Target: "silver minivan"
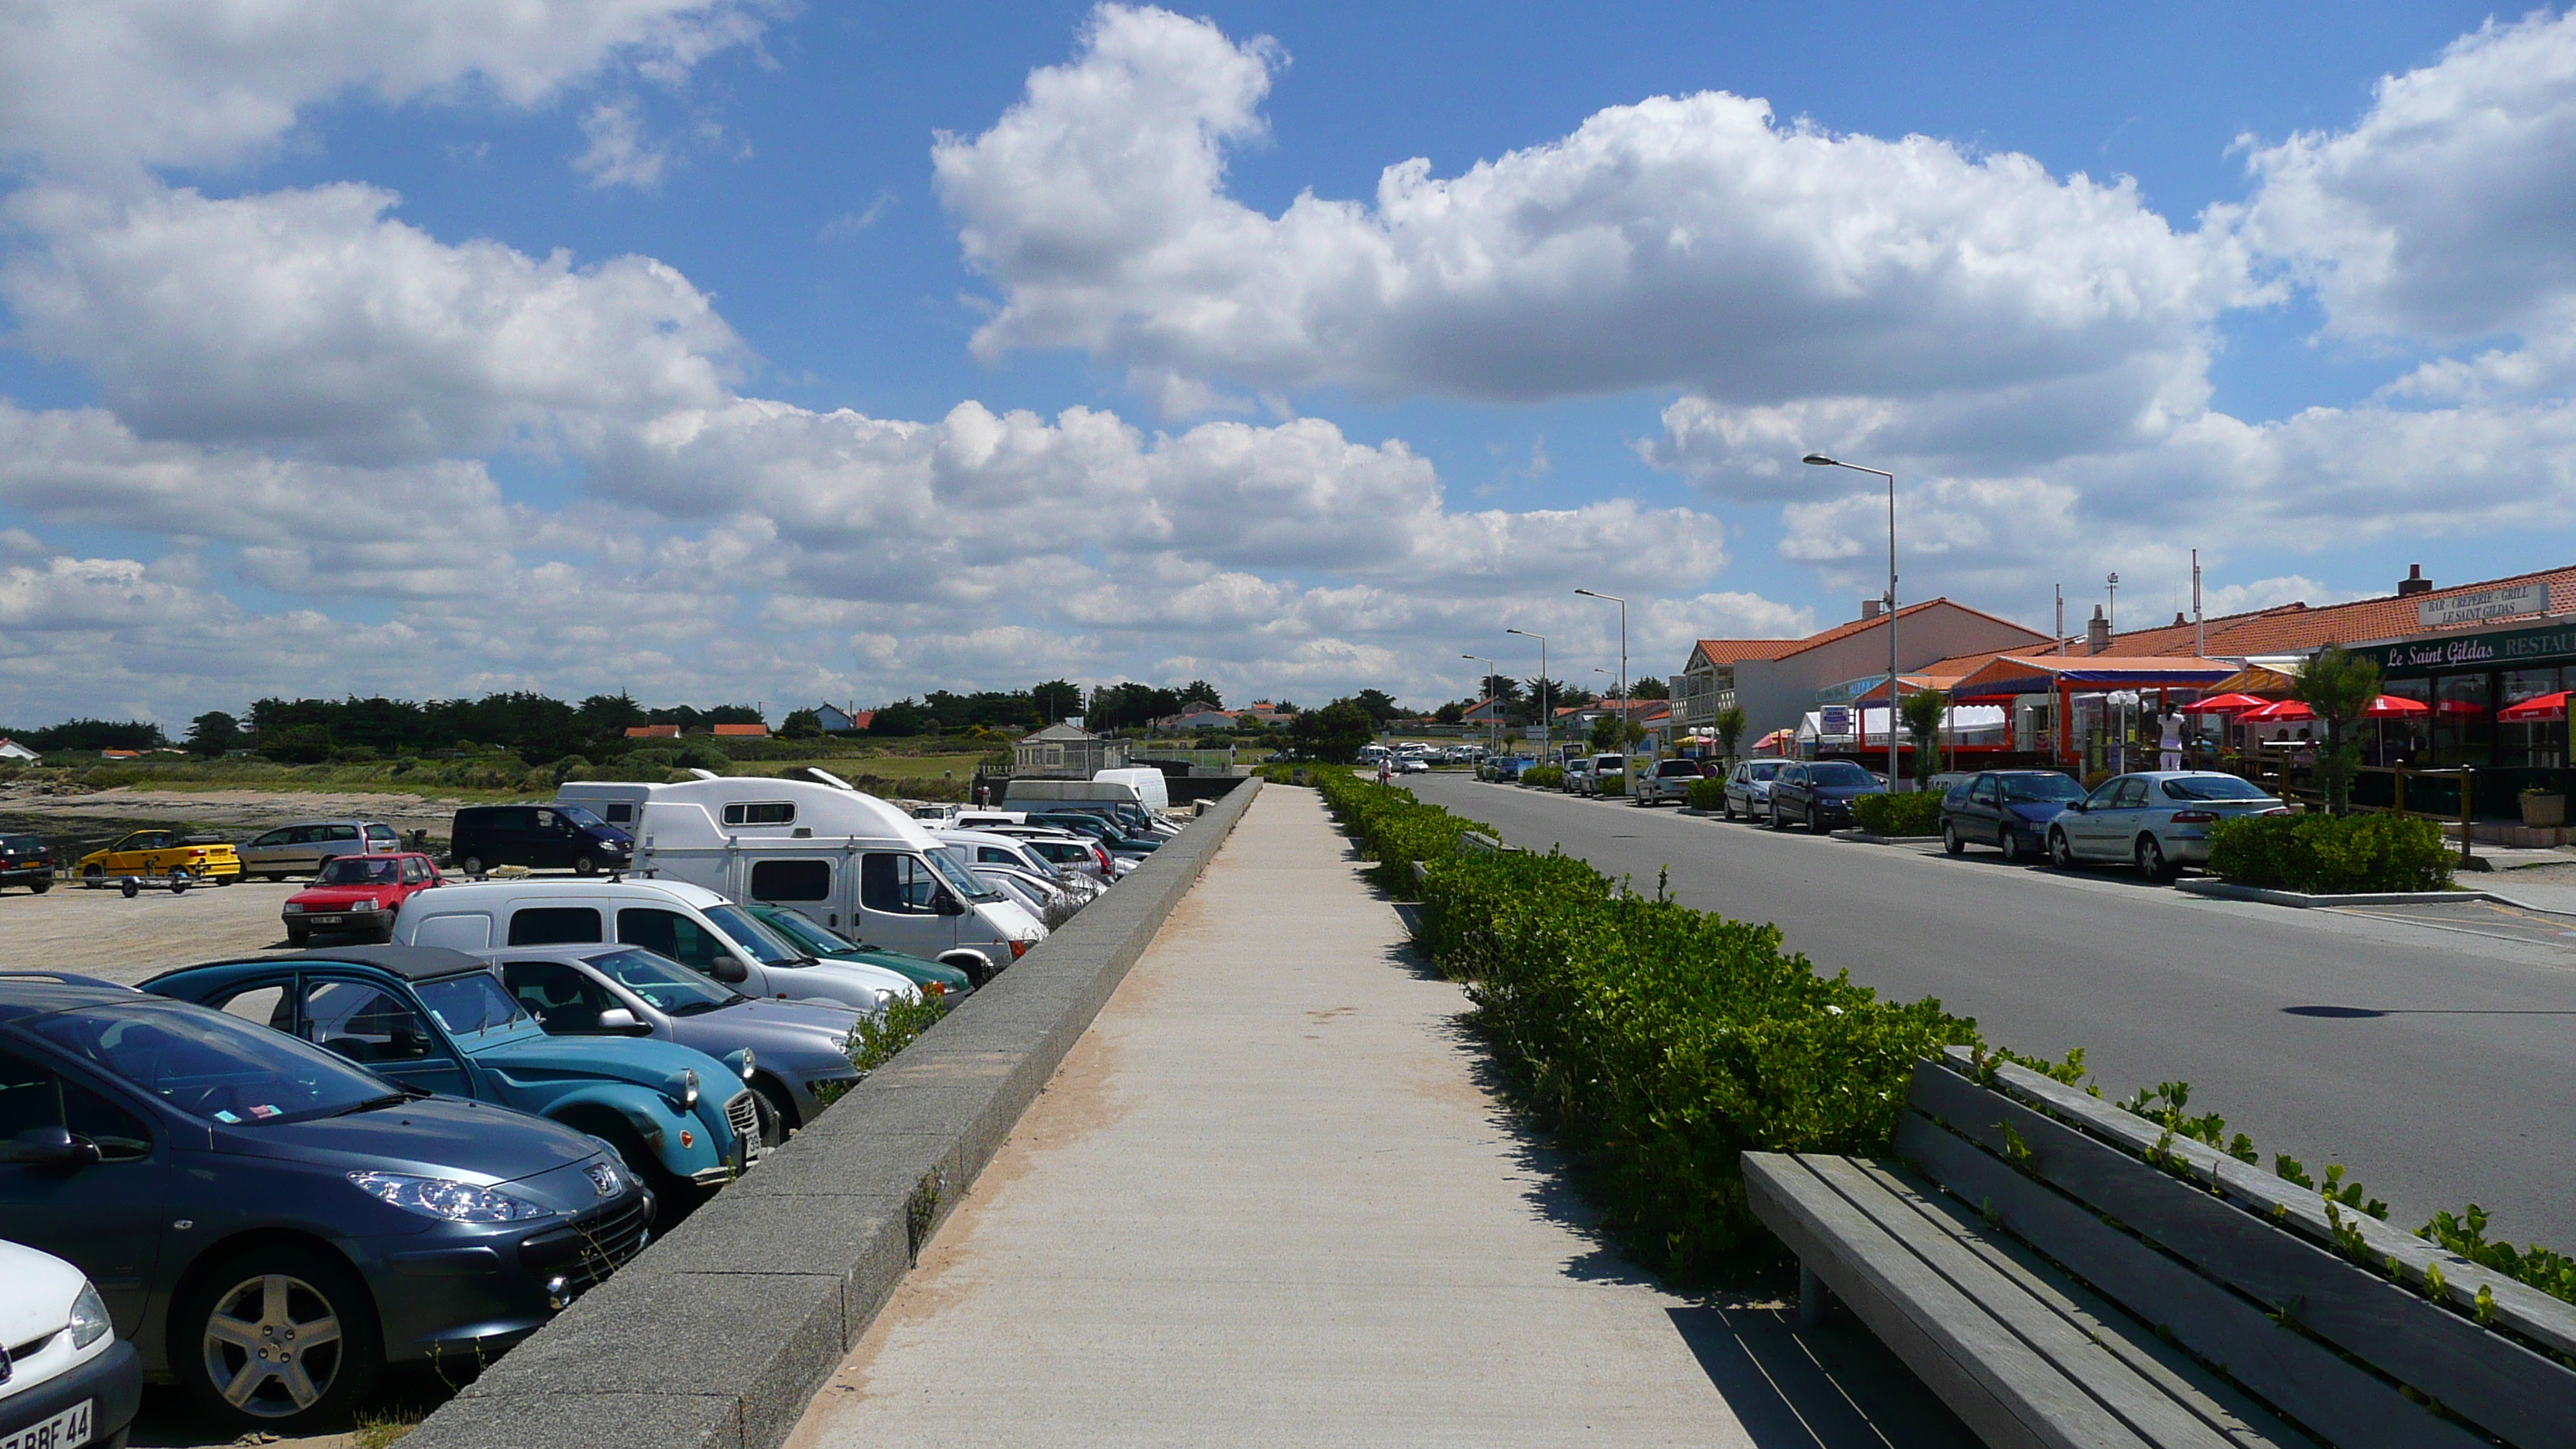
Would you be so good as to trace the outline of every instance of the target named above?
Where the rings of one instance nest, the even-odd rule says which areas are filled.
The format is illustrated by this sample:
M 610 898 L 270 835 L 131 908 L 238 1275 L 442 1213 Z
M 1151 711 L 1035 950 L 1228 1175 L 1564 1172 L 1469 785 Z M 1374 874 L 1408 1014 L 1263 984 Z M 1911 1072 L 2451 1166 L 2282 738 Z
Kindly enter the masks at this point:
M 380 822 L 348 820 L 298 823 L 271 830 L 237 848 L 244 878 L 261 877 L 274 881 L 293 875 L 311 876 L 328 860 L 341 855 L 397 852 L 401 848 L 398 834 L 389 826 Z

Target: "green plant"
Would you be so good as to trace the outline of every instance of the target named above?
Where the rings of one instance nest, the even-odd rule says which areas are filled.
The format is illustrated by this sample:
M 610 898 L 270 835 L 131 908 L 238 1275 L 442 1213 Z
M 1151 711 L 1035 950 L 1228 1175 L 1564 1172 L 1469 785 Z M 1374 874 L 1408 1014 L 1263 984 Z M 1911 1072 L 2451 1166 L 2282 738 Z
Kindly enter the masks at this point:
M 2446 889 L 2451 884 L 2454 859 L 2435 821 L 2381 814 L 2344 816 L 2309 813 L 2301 816 L 2271 815 L 2222 820 L 2211 830 L 2210 870 L 2224 879 L 2242 885 L 2320 893 L 2428 891 Z
M 2576 1259 L 2533 1244 L 2517 1252 L 2510 1244 L 2489 1242 L 2484 1235 L 2489 1215 L 2478 1204 L 2470 1203 L 2461 1217 L 2443 1210 L 2416 1233 L 2418 1237 L 2526 1285 L 2566 1301 L 2576 1302 Z M 2488 1322 L 2494 1312 L 2492 1291 L 2482 1286 L 2477 1299 L 2478 1322 Z
M 1730 763 L 1737 757 L 1739 743 L 1747 725 L 1747 718 L 1743 708 L 1729 704 L 1716 711 L 1712 723 L 1721 747 L 1722 757 Z
M 2326 783 L 2331 811 L 2340 816 L 2348 810 L 2349 783 L 2359 764 L 2358 745 L 2345 743 L 2345 730 L 2360 719 L 2379 693 L 2381 681 L 2379 665 L 2372 656 L 2350 652 L 2338 644 L 2331 644 L 2301 662 L 2293 674 L 2291 696 L 2309 706 L 2325 727 L 2325 748 L 2319 759 L 2319 772 Z
M 1564 782 L 1564 770 L 1557 766 L 1538 766 L 1524 770 L 1519 777 L 1521 783 L 1537 788 L 1560 788 Z
M 1686 790 L 1686 802 L 1692 808 L 1705 811 L 1722 810 L 1725 803 L 1725 780 L 1715 778 L 1702 778 L 1691 783 Z
M 886 1063 L 942 1017 L 945 1008 L 936 1000 L 922 994 L 892 1001 L 879 1016 L 861 1016 L 854 1025 L 846 1044 L 846 1051 L 862 1079 Z
M 1941 690 L 1922 689 L 1904 698 L 1897 707 L 1901 722 L 1914 747 L 1915 777 L 1918 781 L 1928 779 L 1942 767 L 1942 750 L 1940 734 L 1950 703 L 1949 696 Z
M 1902 795 L 1884 794 L 1863 796 L 1853 800 L 1853 816 L 1856 824 L 1870 833 L 1885 837 L 1923 836 L 1937 834 L 1940 828 L 1942 794 L 1931 791 L 1916 791 Z

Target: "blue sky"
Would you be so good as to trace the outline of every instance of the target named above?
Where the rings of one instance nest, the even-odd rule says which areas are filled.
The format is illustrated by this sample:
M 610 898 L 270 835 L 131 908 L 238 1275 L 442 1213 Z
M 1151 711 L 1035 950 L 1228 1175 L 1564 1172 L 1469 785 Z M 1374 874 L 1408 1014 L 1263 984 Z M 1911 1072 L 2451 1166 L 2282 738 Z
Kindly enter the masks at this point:
M 1901 473 L 1907 599 L 1936 591 L 2044 626 L 2052 583 L 2078 618 L 2117 568 L 2127 610 L 2171 608 L 2202 548 L 2214 609 L 2381 593 L 2414 561 L 2444 583 L 2566 563 L 2571 543 L 2566 388 L 2576 369 L 2576 25 L 2460 7 L 1224 6 L 1192 11 L 562 0 L 550 6 L 136 3 L 0 19 L 0 387 L 0 720 L 235 707 L 260 694 L 630 688 L 648 699 L 880 700 L 927 688 L 1129 677 L 1314 699 L 1374 684 L 1426 701 L 1459 693 L 1510 624 L 1551 633 L 1564 675 L 1616 657 L 1615 616 L 1570 589 L 1628 593 L 1638 666 L 1667 673 L 1694 635 L 1800 631 L 1851 616 L 1884 544 L 1866 479 L 1782 465 L 1817 446 Z

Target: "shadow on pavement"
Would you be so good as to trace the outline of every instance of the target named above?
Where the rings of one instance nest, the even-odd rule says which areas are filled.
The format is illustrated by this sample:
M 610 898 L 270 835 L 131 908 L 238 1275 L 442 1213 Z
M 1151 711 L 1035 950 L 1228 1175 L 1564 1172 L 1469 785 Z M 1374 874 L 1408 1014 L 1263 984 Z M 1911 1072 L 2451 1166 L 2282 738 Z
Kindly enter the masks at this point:
M 1978 1449 L 1980 1441 L 1860 1323 L 1839 1307 L 1816 1330 L 1797 1329 L 1793 1304 L 1737 1296 L 1667 1310 L 1674 1326 L 1759 1449 Z

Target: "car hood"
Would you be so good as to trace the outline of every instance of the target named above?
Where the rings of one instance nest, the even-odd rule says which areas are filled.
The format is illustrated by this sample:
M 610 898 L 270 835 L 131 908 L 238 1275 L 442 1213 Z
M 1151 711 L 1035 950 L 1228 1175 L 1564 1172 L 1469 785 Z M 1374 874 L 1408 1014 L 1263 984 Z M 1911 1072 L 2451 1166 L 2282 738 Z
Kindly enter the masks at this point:
M 1868 795 L 1885 794 L 1885 787 L 1873 783 L 1868 785 L 1818 785 L 1811 787 L 1813 793 L 1820 798 L 1845 801 Z
M 332 1117 L 251 1127 L 215 1127 L 214 1150 L 234 1155 L 277 1159 L 353 1171 L 372 1169 L 468 1179 L 488 1183 L 519 1181 L 583 1161 L 599 1153 L 599 1144 L 580 1132 L 503 1107 L 455 1097 L 432 1096 Z
M 2010 802 L 2004 808 L 2018 818 L 2031 823 L 2045 823 L 2064 811 L 2070 801 L 2041 801 L 2037 802 Z
M 559 1037 L 533 1033 L 472 1052 L 475 1063 L 512 1074 L 594 1077 L 657 1089 L 676 1072 L 693 1069 L 700 1075 L 702 1092 L 722 1100 L 726 1094 L 718 1091 L 730 1076 L 729 1070 L 700 1050 L 668 1042 L 635 1038 Z
M 362 900 L 382 902 L 399 896 L 400 887 L 395 885 L 378 886 L 333 886 L 308 888 L 289 897 L 289 903 L 315 907 L 339 906 Z
M 849 1065 L 843 1047 L 862 1013 L 834 1002 L 760 1001 L 731 1006 L 697 1016 L 673 1019 L 674 1038 L 711 1055 L 727 1054 L 749 1046 L 764 1066 L 793 1066 L 797 1071 L 781 1075 L 812 1074 L 820 1068 Z
M 0 1280 L 15 1285 L 9 1293 L 0 1295 L 0 1344 L 24 1344 L 61 1330 L 68 1322 L 71 1307 L 85 1279 L 79 1269 L 61 1259 L 35 1249 L 0 1240 Z

